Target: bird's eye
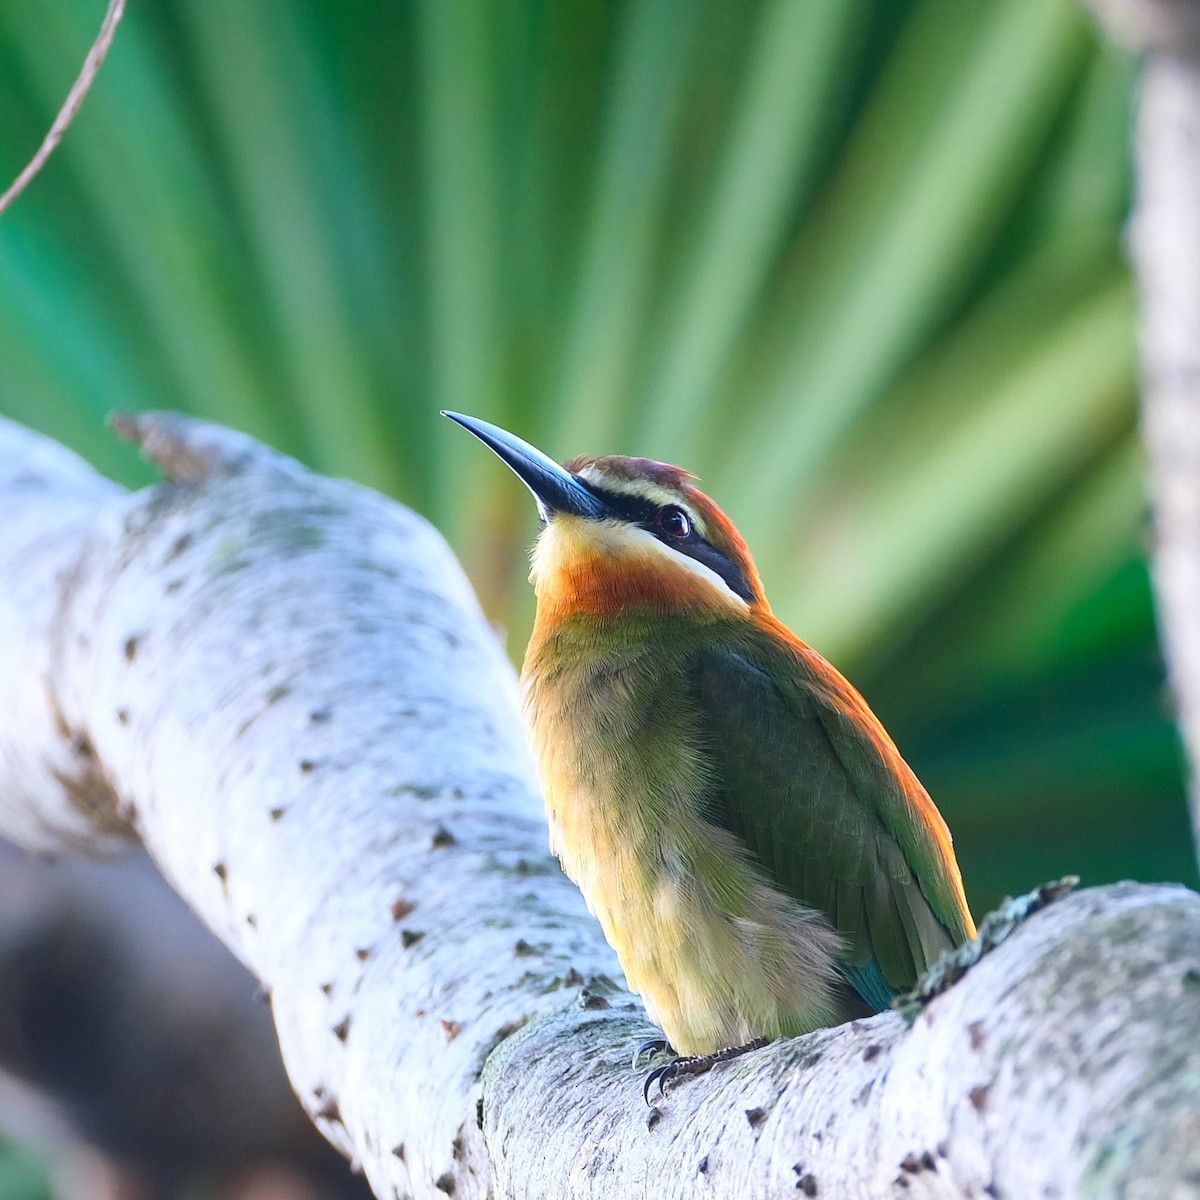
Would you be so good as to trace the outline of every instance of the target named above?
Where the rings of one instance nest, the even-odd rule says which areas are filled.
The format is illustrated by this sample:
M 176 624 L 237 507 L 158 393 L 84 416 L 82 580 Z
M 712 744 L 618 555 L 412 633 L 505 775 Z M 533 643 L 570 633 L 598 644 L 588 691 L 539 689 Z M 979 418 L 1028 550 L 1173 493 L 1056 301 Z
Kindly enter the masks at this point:
M 688 537 L 692 531 L 692 524 L 687 514 L 680 508 L 673 506 L 669 506 L 660 510 L 657 517 L 657 522 L 659 530 L 666 535 L 673 538 L 682 539 Z

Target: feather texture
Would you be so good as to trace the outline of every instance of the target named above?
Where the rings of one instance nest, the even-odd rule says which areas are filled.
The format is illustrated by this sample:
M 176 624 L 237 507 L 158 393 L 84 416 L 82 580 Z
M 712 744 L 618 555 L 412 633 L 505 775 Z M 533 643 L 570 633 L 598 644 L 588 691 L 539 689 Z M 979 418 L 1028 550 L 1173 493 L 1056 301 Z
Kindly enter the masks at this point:
M 874 962 L 891 994 L 911 987 L 919 973 L 943 951 L 975 934 L 947 829 L 928 796 L 858 693 L 827 662 L 768 617 L 728 624 L 694 660 L 694 685 L 709 732 L 706 742 L 720 779 L 725 823 L 742 834 L 761 861 L 774 864 L 774 879 L 793 897 L 825 912 L 847 943 L 847 961 L 860 966 Z M 878 1004 L 877 981 L 873 978 L 860 993 L 868 1003 Z M 802 877 L 789 864 L 804 862 Z
M 553 848 L 595 912 L 634 987 L 677 1051 L 699 1055 L 762 1037 L 793 1035 L 885 1006 L 940 953 L 974 933 L 947 829 L 932 802 L 858 692 L 834 668 L 774 619 L 745 546 L 724 514 L 679 471 L 642 460 L 600 459 L 571 464 L 598 495 L 637 496 L 628 518 L 615 500 L 609 516 L 553 515 L 532 559 L 539 609 L 522 676 L 526 710 L 547 805 Z M 674 496 L 730 570 L 712 571 L 696 555 L 653 533 L 651 506 Z M 746 581 L 741 596 L 728 586 L 728 577 Z

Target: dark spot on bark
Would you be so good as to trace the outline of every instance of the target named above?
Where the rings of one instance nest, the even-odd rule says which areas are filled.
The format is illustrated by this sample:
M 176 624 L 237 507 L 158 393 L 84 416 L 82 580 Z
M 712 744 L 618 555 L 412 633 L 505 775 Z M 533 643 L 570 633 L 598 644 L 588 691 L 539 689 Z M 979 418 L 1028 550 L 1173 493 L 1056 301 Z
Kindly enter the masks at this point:
M 124 643 L 124 656 L 127 662 L 132 663 L 136 657 L 139 643 L 139 636 L 129 636 Z
M 313 1099 L 319 1100 L 325 1096 L 325 1089 L 323 1085 L 316 1085 L 312 1090 Z
M 320 707 L 309 712 L 309 719 L 311 723 L 318 724 L 328 722 L 332 717 L 332 710 L 328 707 Z
M 269 690 L 266 695 L 266 702 L 269 704 L 274 704 L 283 699 L 290 694 L 291 690 L 290 686 L 284 685 L 276 685 Z
M 409 929 L 405 929 L 401 931 L 401 941 L 404 949 L 410 948 L 422 939 L 425 935 L 424 931 L 417 931 Z
M 909 1180 L 904 1176 L 900 1176 L 894 1181 L 896 1187 L 902 1190 L 907 1190 L 910 1186 Z
M 439 825 L 435 831 L 431 840 L 431 849 L 439 849 L 449 847 L 456 844 L 456 838 L 443 826 Z
M 1000 1194 L 995 1184 L 990 1182 L 981 1189 L 986 1195 L 994 1198 L 998 1198 Z
M 331 1122 L 341 1123 L 340 1107 L 336 1099 L 331 1098 L 315 1111 L 314 1118 L 321 1119 Z
M 456 786 L 452 790 L 451 795 L 456 800 L 461 800 L 465 798 L 465 793 L 461 787 Z
M 698 1173 L 703 1174 L 701 1175 L 707 1174 L 709 1167 L 709 1162 L 708 1157 L 706 1154 L 699 1162 L 697 1167 Z
M 756 1107 L 751 1109 L 745 1110 L 745 1115 L 751 1128 L 758 1128 L 765 1120 L 768 1114 L 766 1110 L 760 1107 Z
M 595 993 L 590 993 L 583 998 L 583 1008 L 587 1010 L 604 1010 L 610 1008 L 610 1003 L 605 997 Z
M 316 764 L 313 760 L 305 759 L 300 761 L 298 765 L 301 773 L 305 774 L 312 773 L 315 769 Z
M 360 962 L 364 962 L 368 960 L 371 954 L 370 948 L 364 947 L 356 949 L 355 953 L 357 958 Z
M 819 1191 L 816 1179 L 811 1173 L 805 1173 L 798 1178 L 796 1185 L 796 1190 L 808 1197 L 813 1197 L 817 1196 Z
M 123 725 L 128 725 L 130 717 L 130 714 L 128 708 L 121 708 L 116 711 L 116 717 L 119 723 Z
M 454 1196 L 456 1189 L 456 1183 L 451 1173 L 447 1171 L 442 1174 L 435 1182 L 435 1187 L 449 1196 Z
M 347 1015 L 342 1021 L 332 1027 L 332 1031 L 335 1036 L 340 1042 L 346 1043 L 351 1026 L 351 1018 Z
M 656 1107 L 652 1107 L 647 1119 L 647 1129 L 652 1130 L 658 1124 L 662 1117 L 661 1111 Z
M 519 939 L 514 946 L 514 955 L 519 957 L 530 956 L 536 953 L 535 949 L 527 942 L 523 939 Z
M 483 1100 L 480 1096 L 476 1102 L 476 1124 L 478 1129 L 482 1132 L 484 1115 Z
M 257 921 L 256 916 L 252 913 L 248 913 L 245 917 L 246 924 L 253 928 L 257 928 Z
M 1184 972 L 1182 981 L 1185 988 L 1193 989 L 1200 987 L 1200 969 L 1190 968 Z
M 446 1037 L 447 1043 L 454 1041 L 459 1035 L 464 1027 L 462 1023 L 453 1020 L 443 1019 L 440 1023 L 443 1031 Z
M 414 910 L 415 905 L 403 898 L 398 898 L 392 902 L 390 909 L 391 916 L 393 921 L 398 921 L 411 914 Z
M 982 1112 L 985 1108 L 988 1096 L 990 1090 L 989 1086 L 979 1086 L 970 1090 L 968 1097 L 972 1105 L 978 1112 Z
M 172 594 L 181 589 L 185 581 L 183 578 L 177 578 L 168 582 L 165 587 L 165 594 Z
M 228 880 L 228 870 L 224 862 L 219 862 L 213 865 L 212 869 L 214 873 L 223 884 Z
M 461 1161 L 465 1156 L 465 1140 L 460 1128 L 460 1133 L 455 1137 L 452 1143 L 452 1155 L 456 1161 Z
M 401 1142 L 391 1149 L 391 1154 L 402 1162 L 406 1161 L 406 1151 L 405 1144 Z
M 936 1163 L 933 1157 L 927 1150 L 918 1155 L 914 1152 L 910 1152 L 902 1161 L 900 1165 L 901 1170 L 909 1174 L 918 1174 L 924 1171 L 936 1171 Z
M 191 533 L 184 533 L 175 539 L 163 560 L 163 566 L 167 565 L 179 557 L 183 552 L 187 550 L 192 543 L 193 539 Z
M 563 979 L 563 986 L 570 987 L 578 987 L 582 985 L 584 981 L 584 977 L 576 968 L 571 967 Z
M 985 1039 L 983 1023 L 980 1021 L 975 1021 L 968 1024 L 967 1028 L 970 1044 L 972 1049 L 978 1051 L 984 1043 Z
M 881 1047 L 877 1044 L 871 1044 L 866 1047 L 863 1053 L 863 1060 L 867 1062 L 873 1061 L 881 1052 Z
M 261 986 L 256 989 L 255 995 L 256 999 L 262 1003 L 270 1003 L 272 996 L 271 988 L 267 986 Z
M 409 797 L 417 800 L 424 801 L 435 799 L 442 794 L 441 786 L 406 783 L 401 783 L 388 790 L 387 795 L 394 797 Z
M 270 819 L 273 821 L 279 821 L 284 815 L 286 810 L 282 807 L 274 807 L 269 810 Z
M 71 736 L 71 748 L 73 753 L 77 756 L 84 759 L 91 760 L 95 759 L 95 752 L 89 738 L 85 734 L 79 733 Z
M 334 989 L 334 985 L 332 981 L 320 984 L 320 989 L 324 995 L 328 997 L 332 995 Z

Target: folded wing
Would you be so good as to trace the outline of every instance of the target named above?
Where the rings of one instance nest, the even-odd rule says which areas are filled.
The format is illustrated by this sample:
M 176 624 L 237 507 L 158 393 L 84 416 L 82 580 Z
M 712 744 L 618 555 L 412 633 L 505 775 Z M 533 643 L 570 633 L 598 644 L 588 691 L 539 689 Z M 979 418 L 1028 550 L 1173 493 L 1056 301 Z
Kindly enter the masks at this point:
M 875 1009 L 887 1008 L 893 995 L 910 988 L 918 976 L 941 952 L 975 934 L 947 829 L 929 797 L 859 694 L 814 650 L 763 637 L 762 642 L 711 647 L 699 652 L 692 679 L 718 784 L 710 818 L 741 836 L 781 891 L 826 913 L 849 948 L 844 972 L 850 985 Z

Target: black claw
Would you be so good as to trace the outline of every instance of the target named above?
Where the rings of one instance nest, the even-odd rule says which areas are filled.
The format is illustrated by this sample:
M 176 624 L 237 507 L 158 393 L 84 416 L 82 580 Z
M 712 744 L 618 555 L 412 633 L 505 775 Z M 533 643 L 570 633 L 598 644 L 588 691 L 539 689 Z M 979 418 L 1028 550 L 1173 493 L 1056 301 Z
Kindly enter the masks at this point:
M 678 1065 L 682 1060 L 677 1059 L 651 1072 L 645 1080 L 643 1091 L 644 1100 L 647 1106 L 651 1105 L 650 1095 L 655 1082 L 659 1087 L 660 1099 L 665 1099 L 665 1084 L 678 1072 Z
M 632 1061 L 632 1068 L 636 1070 L 643 1055 L 649 1052 L 652 1058 L 655 1054 L 672 1050 L 666 1039 L 660 1038 L 654 1038 L 642 1042 L 635 1050 Z

